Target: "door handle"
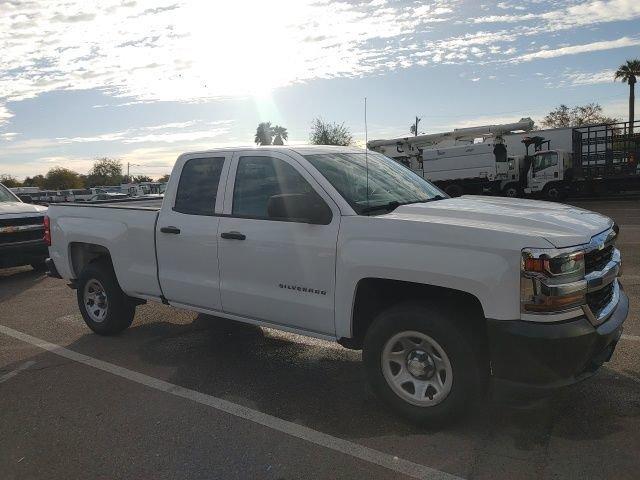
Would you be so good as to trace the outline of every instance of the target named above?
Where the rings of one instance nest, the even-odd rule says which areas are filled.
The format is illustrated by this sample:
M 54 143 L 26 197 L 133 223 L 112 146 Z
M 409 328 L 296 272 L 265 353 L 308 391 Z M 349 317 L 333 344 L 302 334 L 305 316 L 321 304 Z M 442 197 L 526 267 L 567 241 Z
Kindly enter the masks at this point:
M 166 227 L 161 227 L 160 230 L 163 233 L 176 234 L 180 234 L 181 230 L 178 228 L 174 226 L 168 226 Z
M 221 233 L 221 238 L 226 239 L 243 240 L 247 239 L 245 235 L 239 232 L 231 231 L 233 232 L 227 232 Z

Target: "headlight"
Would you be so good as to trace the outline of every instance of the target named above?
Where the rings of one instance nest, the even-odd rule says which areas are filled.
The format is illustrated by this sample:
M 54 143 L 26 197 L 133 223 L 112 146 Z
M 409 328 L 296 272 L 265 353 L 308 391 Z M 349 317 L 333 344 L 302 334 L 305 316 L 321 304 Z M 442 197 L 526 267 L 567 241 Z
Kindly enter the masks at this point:
M 584 304 L 586 291 L 584 251 L 573 249 L 526 249 L 522 250 L 521 273 L 521 304 L 523 312 L 532 313 L 545 313 L 561 311 Z
M 523 272 L 533 274 L 538 273 L 550 276 L 557 276 L 584 275 L 584 251 L 561 252 L 556 250 L 549 252 L 542 250 L 524 249 L 522 256 L 522 266 Z

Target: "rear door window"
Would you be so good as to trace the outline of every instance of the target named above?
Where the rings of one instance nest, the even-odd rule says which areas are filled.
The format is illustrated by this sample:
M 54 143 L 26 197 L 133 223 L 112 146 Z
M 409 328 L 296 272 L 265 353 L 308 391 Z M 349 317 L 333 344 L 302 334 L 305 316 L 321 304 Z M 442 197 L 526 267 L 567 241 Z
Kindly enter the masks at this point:
M 188 160 L 183 167 L 178 186 L 174 207 L 174 211 L 186 214 L 195 215 L 214 215 L 215 203 L 221 174 L 225 159 L 224 157 L 214 157 L 210 158 L 197 158 Z

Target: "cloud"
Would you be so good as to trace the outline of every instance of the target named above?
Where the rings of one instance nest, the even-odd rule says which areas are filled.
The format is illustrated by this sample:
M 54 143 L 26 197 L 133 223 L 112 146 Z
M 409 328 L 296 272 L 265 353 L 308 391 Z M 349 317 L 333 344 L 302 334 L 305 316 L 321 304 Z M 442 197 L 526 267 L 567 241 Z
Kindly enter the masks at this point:
M 549 32 L 604 23 L 633 20 L 640 17 L 640 3 L 636 0 L 597 0 L 588 2 L 583 2 L 560 9 L 537 13 L 538 12 L 485 16 L 471 19 L 472 23 L 528 23 L 534 21 L 542 24 L 539 28 L 544 31 Z M 507 9 L 509 5 L 503 4 L 498 4 L 499 8 Z
M 8 110 L 8 108 L 0 103 L 0 126 L 1 126 L 5 123 L 12 117 L 13 117 L 13 113 L 12 112 Z
M 92 13 L 78 13 L 71 15 L 57 14 L 52 17 L 52 22 L 69 23 L 84 22 L 93 20 L 96 15 Z
M 500 2 L 495 9 L 506 13 L 470 19 L 457 0 L 437 0 L 428 3 L 410 2 L 323 0 L 283 0 L 276 8 L 267 2 L 196 2 L 169 0 L 142 0 L 123 3 L 113 0 L 90 2 L 52 0 L 47 2 L 10 2 L 3 4 L 0 18 L 0 122 L 8 120 L 2 113 L 3 105 L 58 90 L 100 89 L 110 96 L 127 97 L 127 102 L 94 106 L 100 108 L 158 101 L 199 102 L 231 96 L 259 95 L 276 88 L 317 79 L 364 76 L 399 69 L 426 65 L 507 62 L 522 49 L 516 42 L 522 36 L 548 35 L 550 31 L 606 22 L 631 20 L 640 17 L 640 3 L 636 0 L 598 0 L 537 12 L 540 7 L 527 5 L 528 11 L 513 2 Z M 523 23 L 519 28 L 468 30 L 463 34 L 451 25 L 467 22 L 490 26 L 494 23 Z M 525 59 L 548 58 L 549 53 L 528 53 Z
M 535 52 L 522 55 L 514 59 L 515 62 L 524 62 L 539 59 L 546 59 L 589 52 L 606 50 L 634 46 L 640 45 L 640 38 L 623 37 L 615 40 L 608 40 L 579 45 L 575 45 L 551 49 L 543 49 Z
M 181 2 L 162 0 L 144 0 L 128 3 L 124 9 L 114 0 L 95 2 L 70 2 L 66 0 L 53 0 L 48 2 L 9 2 L 0 13 L 0 95 L 5 101 L 19 101 L 51 91 L 73 89 L 101 89 L 113 95 L 130 97 L 140 101 L 169 101 L 198 102 L 222 97 L 251 94 L 316 78 L 359 75 L 404 64 L 413 64 L 410 58 L 395 59 L 395 47 L 401 48 L 411 44 L 410 35 L 418 34 L 430 24 L 446 21 L 454 11 L 449 5 L 456 0 L 439 0 L 430 5 L 371 3 L 348 3 L 340 1 L 284 0 L 276 8 L 267 2 Z M 27 42 L 16 37 L 16 29 L 11 26 L 21 22 L 20 34 L 31 39 Z
M 612 83 L 614 80 L 615 69 L 607 69 L 595 72 L 570 72 L 563 74 L 562 78 L 558 84 L 558 86 L 577 86 L 598 84 L 605 83 Z
M 232 120 L 225 120 L 203 123 L 196 120 L 192 121 L 168 123 L 159 125 L 148 126 L 89 136 L 75 137 L 62 137 L 54 139 L 61 144 L 107 142 L 119 142 L 123 144 L 140 143 L 171 143 L 192 141 L 217 138 L 229 132 Z M 191 130 L 193 126 L 198 126 L 201 130 Z M 204 125 L 207 129 L 201 129 Z
M 4 140 L 10 141 L 17 137 L 20 134 L 16 132 L 8 132 L 0 134 L 0 138 L 1 138 Z

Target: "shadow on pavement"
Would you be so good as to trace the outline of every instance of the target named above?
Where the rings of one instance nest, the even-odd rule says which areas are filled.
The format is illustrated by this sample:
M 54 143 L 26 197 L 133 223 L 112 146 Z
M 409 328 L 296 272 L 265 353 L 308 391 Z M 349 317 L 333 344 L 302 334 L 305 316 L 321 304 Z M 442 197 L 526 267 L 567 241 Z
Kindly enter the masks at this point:
M 6 300 L 18 294 L 35 286 L 47 278 L 46 272 L 39 272 L 34 270 L 30 267 L 19 267 L 17 268 L 10 268 L 4 269 L 0 268 L 0 301 Z
M 440 431 L 432 431 L 409 424 L 396 416 L 369 391 L 361 364 L 361 354 L 327 342 L 297 336 L 200 314 L 191 324 L 172 323 L 163 319 L 132 327 L 118 336 L 107 338 L 88 333 L 66 347 L 143 373 L 154 374 L 159 366 L 172 374 L 158 378 L 217 397 L 342 438 L 353 439 L 384 437 L 445 436 L 452 447 L 470 442 L 483 450 L 499 444 L 516 453 L 544 451 L 551 434 L 575 441 L 591 441 L 604 438 L 624 429 L 624 417 L 640 415 L 637 384 L 604 371 L 600 380 L 588 381 L 526 407 L 518 408 L 487 400 L 481 402 L 466 418 Z M 611 402 L 611 388 L 625 388 L 631 392 Z
M 331 343 L 297 336 L 200 314 L 191 324 L 177 324 L 162 320 L 133 327 L 116 338 L 110 339 L 119 351 L 128 350 L 142 361 L 140 365 L 122 365 L 135 370 L 144 369 L 144 364 L 171 368 L 172 374 L 164 380 L 236 403 L 343 438 L 372 438 L 386 436 L 408 436 L 429 433 L 425 428 L 412 425 L 397 417 L 369 391 L 361 364 L 361 353 L 344 349 Z M 610 385 L 603 387 L 602 382 L 589 381 L 521 409 L 488 400 L 483 401 L 465 418 L 442 431 L 453 439 L 471 436 L 488 440 L 495 436 L 510 438 L 512 447 L 517 451 L 529 451 L 544 448 L 555 423 L 573 419 L 570 425 L 580 425 L 579 429 L 563 428 L 554 432 L 568 438 L 590 440 L 605 437 L 622 429 L 622 425 L 611 418 L 626 414 L 640 415 L 640 405 L 625 405 L 613 410 L 609 393 Z M 107 339 L 88 334 L 68 348 L 80 351 L 92 351 L 92 346 Z M 621 382 L 606 375 L 608 382 Z

